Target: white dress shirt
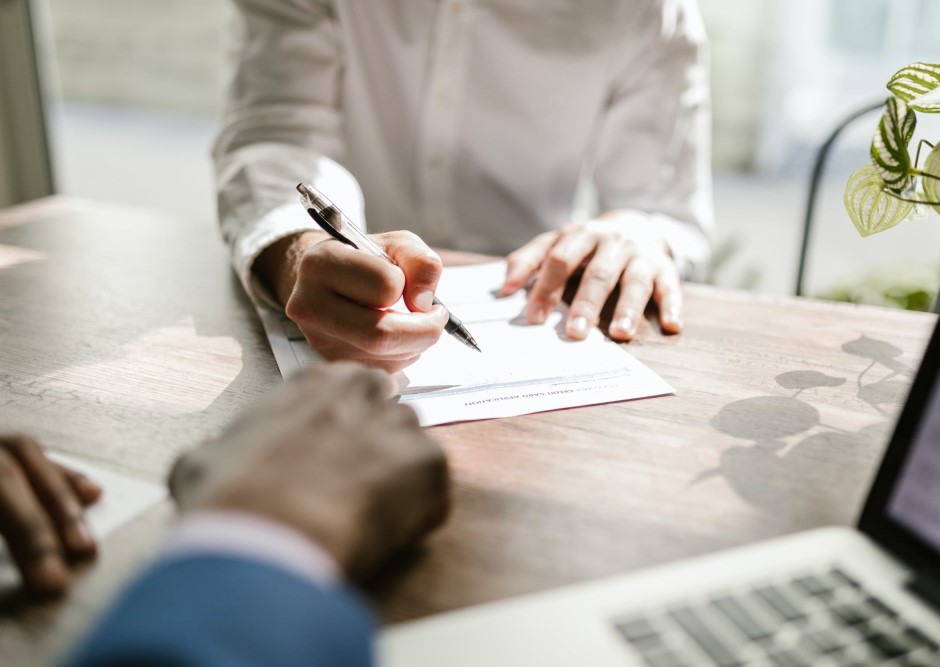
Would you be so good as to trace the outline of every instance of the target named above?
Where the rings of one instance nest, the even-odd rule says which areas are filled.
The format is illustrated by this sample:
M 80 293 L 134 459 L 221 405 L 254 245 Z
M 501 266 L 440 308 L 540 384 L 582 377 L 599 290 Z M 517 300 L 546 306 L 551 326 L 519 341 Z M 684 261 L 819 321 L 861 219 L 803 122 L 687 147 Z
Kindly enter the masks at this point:
M 299 203 L 293 187 L 301 179 L 315 184 L 354 220 L 375 232 L 409 228 L 432 246 L 501 254 L 521 246 L 540 233 L 595 214 L 623 210 L 626 217 L 644 216 L 662 232 L 684 276 L 700 274 L 709 255 L 707 235 L 711 227 L 709 93 L 706 37 L 695 0 L 238 0 L 242 35 L 227 109 L 214 150 L 222 232 L 232 247 L 234 266 L 251 294 L 251 263 L 264 247 L 289 233 L 316 228 Z

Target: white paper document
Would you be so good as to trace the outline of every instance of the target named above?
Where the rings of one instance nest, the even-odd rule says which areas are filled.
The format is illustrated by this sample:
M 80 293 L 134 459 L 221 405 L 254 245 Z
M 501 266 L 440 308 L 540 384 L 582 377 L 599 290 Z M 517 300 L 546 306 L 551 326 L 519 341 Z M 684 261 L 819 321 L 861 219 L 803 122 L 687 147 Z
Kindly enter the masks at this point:
M 494 296 L 505 276 L 505 263 L 494 263 L 445 269 L 436 295 L 459 317 L 478 343 L 483 353 L 469 349 L 447 333 L 413 365 L 398 374 L 402 402 L 414 408 L 423 426 L 454 422 L 513 416 L 558 409 L 656 396 L 675 392 L 671 386 L 595 328 L 585 341 L 571 341 L 564 336 L 565 309 L 554 312 L 543 325 L 527 325 L 524 316 L 526 297 L 523 291 L 505 299 Z M 271 311 L 261 315 L 282 375 L 287 376 L 317 357 L 292 323 Z
M 101 540 L 120 527 L 167 497 L 166 487 L 98 468 L 78 460 L 55 453 L 46 453 L 49 458 L 83 474 L 103 488 L 103 493 L 99 501 L 86 510 L 86 518 L 90 528 L 97 539 Z M 19 577 L 4 546 L 0 543 L 0 590 L 6 590 L 19 585 Z

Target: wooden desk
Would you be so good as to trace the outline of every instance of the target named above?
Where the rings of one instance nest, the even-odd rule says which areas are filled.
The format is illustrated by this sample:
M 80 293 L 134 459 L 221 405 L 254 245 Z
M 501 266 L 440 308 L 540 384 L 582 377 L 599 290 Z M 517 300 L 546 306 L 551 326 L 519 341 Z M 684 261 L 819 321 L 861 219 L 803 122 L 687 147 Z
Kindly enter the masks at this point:
M 666 338 L 647 325 L 629 350 L 678 389 L 677 396 L 433 428 L 449 453 L 455 482 L 455 505 L 450 521 L 411 562 L 403 565 L 373 595 L 385 620 L 396 621 L 634 569 L 817 526 L 853 522 L 936 317 L 931 315 L 767 296 L 688 285 L 685 334 Z M 281 381 L 261 328 L 228 265 L 213 225 L 111 206 L 66 199 L 53 199 L 0 213 L 0 428 L 34 432 L 50 447 L 144 479 L 161 480 L 178 451 L 221 429 L 240 410 Z M 163 505 L 111 538 L 64 602 L 35 605 L 15 596 L 0 600 L 0 660 L 5 664 L 41 664 L 66 647 L 127 577 L 156 548 L 172 510 Z

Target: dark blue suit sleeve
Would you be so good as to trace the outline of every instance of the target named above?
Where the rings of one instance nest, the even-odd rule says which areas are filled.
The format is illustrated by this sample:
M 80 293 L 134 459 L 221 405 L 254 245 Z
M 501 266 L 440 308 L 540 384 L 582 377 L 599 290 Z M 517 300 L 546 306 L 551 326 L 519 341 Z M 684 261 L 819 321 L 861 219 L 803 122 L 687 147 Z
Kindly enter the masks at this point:
M 278 667 L 369 667 L 373 664 L 372 641 L 375 626 L 367 606 L 350 590 L 340 586 L 320 588 L 305 580 L 271 566 L 233 557 L 199 556 L 156 565 L 131 586 L 67 663 L 68 667 L 113 667 L 131 665 L 142 667 Z

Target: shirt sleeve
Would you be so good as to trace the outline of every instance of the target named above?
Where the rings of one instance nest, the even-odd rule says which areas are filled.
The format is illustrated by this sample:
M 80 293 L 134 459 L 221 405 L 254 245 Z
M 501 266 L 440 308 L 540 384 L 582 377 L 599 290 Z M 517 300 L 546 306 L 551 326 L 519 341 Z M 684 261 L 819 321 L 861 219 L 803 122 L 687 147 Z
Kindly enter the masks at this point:
M 594 178 L 601 212 L 622 210 L 647 216 L 658 228 L 669 245 L 683 277 L 701 277 L 710 256 L 709 238 L 713 225 L 710 165 L 710 107 L 707 41 L 699 10 L 692 0 L 650 0 L 642 11 L 636 11 L 636 3 L 627 3 L 633 28 L 625 31 L 624 42 L 614 73 L 606 112 L 600 128 Z
M 184 516 L 176 525 L 168 537 L 160 557 L 162 561 L 171 561 L 209 555 L 213 556 L 239 558 L 282 570 L 320 587 L 328 587 L 342 582 L 338 566 L 329 554 L 305 536 L 284 525 L 245 512 L 198 511 Z
M 230 246 L 233 266 L 252 299 L 269 301 L 260 286 L 252 279 L 252 264 L 264 248 L 281 238 L 297 232 L 317 228 L 299 203 L 294 186 L 302 180 L 330 193 L 331 198 L 352 220 L 364 225 L 362 192 L 354 177 L 340 164 L 344 150 L 339 103 L 343 57 L 336 14 L 329 0 L 236 0 L 239 35 L 233 76 L 220 130 L 213 147 L 219 220 L 223 237 Z

